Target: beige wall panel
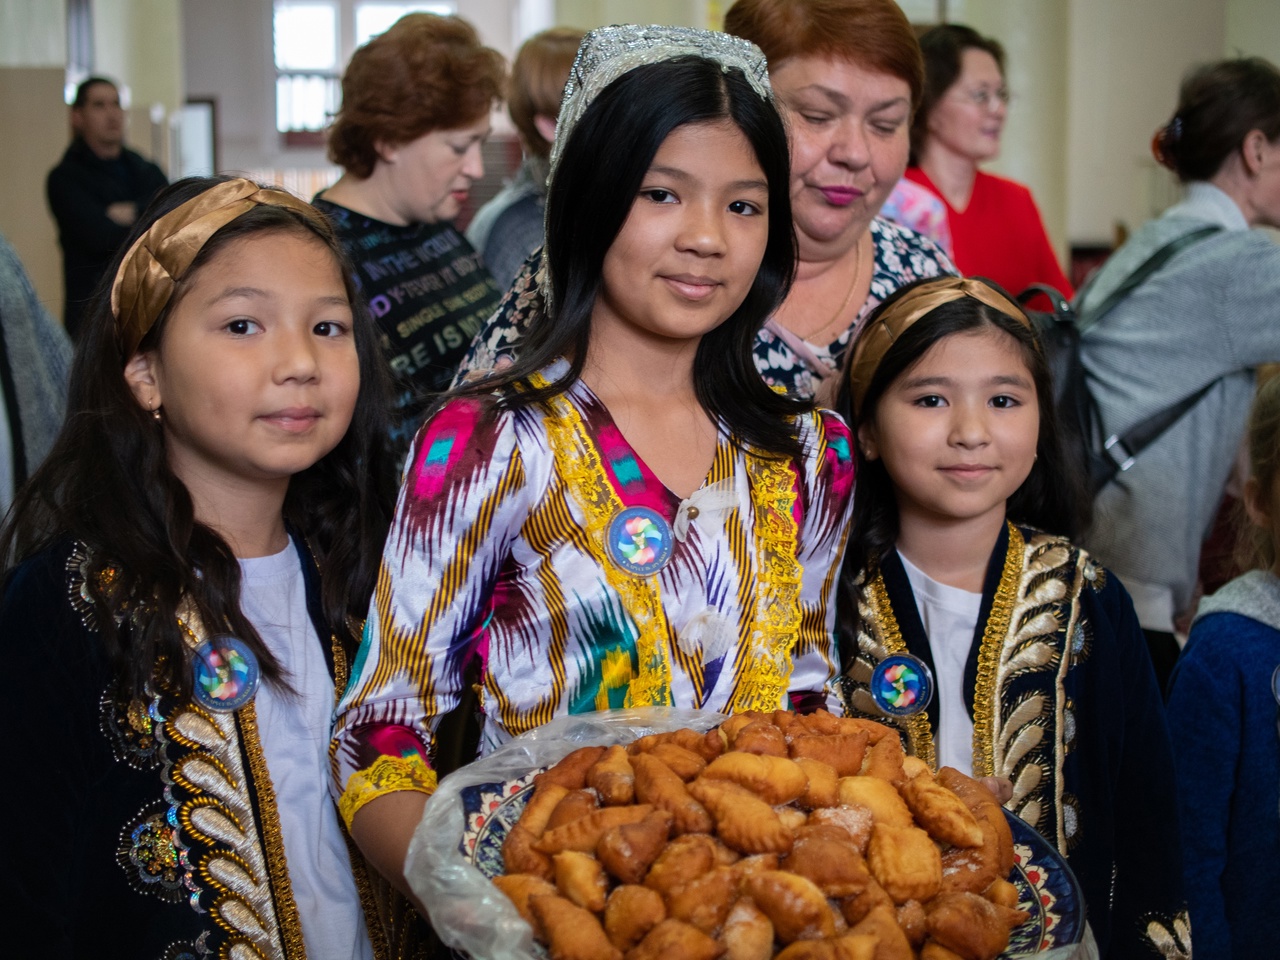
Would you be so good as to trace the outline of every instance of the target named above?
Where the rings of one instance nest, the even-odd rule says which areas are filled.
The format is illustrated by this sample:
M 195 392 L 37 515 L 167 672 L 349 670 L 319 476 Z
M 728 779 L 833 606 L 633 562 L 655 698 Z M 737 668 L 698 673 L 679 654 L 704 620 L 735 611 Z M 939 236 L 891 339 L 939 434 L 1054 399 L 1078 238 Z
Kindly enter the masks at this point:
M 66 112 L 62 102 L 65 77 L 64 67 L 0 67 L 0 130 L 21 133 L 8 139 L 5 149 L 0 150 L 0 183 L 7 185 L 0 192 L 0 230 L 16 249 L 41 298 L 53 316 L 60 319 L 62 310 L 61 254 L 56 242 L 56 230 L 45 200 L 44 181 L 49 170 L 57 163 L 68 142 Z

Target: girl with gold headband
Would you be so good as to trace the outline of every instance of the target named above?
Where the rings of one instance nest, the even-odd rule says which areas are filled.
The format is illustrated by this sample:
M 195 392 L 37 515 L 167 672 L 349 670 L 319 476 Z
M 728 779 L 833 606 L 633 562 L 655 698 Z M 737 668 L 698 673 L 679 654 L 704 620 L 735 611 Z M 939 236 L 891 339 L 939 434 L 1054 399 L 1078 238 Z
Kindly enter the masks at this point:
M 852 475 L 848 431 L 839 419 L 769 390 L 755 371 L 750 350 L 760 325 L 785 295 L 794 267 L 785 130 L 772 100 L 764 58 L 754 45 L 726 35 L 682 28 L 623 26 L 592 31 L 579 49 L 559 118 L 547 204 L 546 301 L 518 363 L 449 400 L 426 424 L 415 442 L 351 686 L 339 710 L 334 754 L 340 807 L 362 849 L 391 876 L 400 876 L 411 833 L 434 786 L 438 720 L 457 703 L 471 664 L 478 666 L 484 752 L 559 715 L 666 704 L 721 712 L 839 705 L 831 685 L 838 672 L 833 644 L 835 581 L 846 533 Z
M 952 278 L 909 285 L 876 309 L 855 346 L 840 402 L 857 435 L 858 484 L 850 551 L 842 576 L 841 619 L 845 711 L 897 724 L 910 751 L 932 765 L 1012 782 L 1007 808 L 1035 827 L 1068 860 L 1079 881 L 1102 957 L 1189 957 L 1189 933 L 1179 874 L 1180 852 L 1170 744 L 1159 690 L 1130 599 L 1119 582 L 1068 539 L 1083 525 L 1082 494 L 1057 437 L 1048 367 L 1026 314 L 998 289 L 981 280 Z
M 0 652 L 14 679 L 0 709 L 9 737 L 5 760 L 16 780 L 0 802 L 9 834 L 0 857 L 0 891 L 9 914 L 39 943 L 23 953 L 48 957 L 179 957 L 360 958 L 390 955 L 359 865 L 354 860 L 327 790 L 329 717 L 357 642 L 349 618 L 361 615 L 371 592 L 391 499 L 381 495 L 389 389 L 375 329 L 361 305 L 337 241 L 323 216 L 292 195 L 242 179 L 184 179 L 161 194 L 141 218 L 81 331 L 64 429 L 6 519 L 0 543 L 9 572 L 0 609 Z

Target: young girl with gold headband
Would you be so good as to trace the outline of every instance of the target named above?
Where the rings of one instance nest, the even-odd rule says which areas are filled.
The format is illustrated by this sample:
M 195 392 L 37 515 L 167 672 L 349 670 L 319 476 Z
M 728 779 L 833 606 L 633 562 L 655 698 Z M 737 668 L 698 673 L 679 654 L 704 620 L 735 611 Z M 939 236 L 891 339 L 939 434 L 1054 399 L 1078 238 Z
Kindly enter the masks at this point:
M 833 642 L 835 579 L 844 544 L 852 474 L 848 432 L 840 420 L 769 390 L 755 371 L 751 351 L 756 331 L 785 294 L 794 268 L 785 131 L 771 98 L 764 58 L 753 45 L 718 33 L 666 27 L 612 27 L 589 33 L 574 65 L 559 119 L 547 205 L 544 293 L 552 307 L 532 318 L 530 340 L 518 363 L 447 403 L 419 432 L 387 545 L 355 675 L 338 713 L 335 752 L 340 807 L 358 843 L 390 876 L 399 876 L 412 830 L 433 787 L 437 723 L 457 702 L 470 662 L 479 666 L 484 752 L 561 714 L 664 704 L 718 711 L 838 706 L 831 684 L 838 672 Z
M 1124 587 L 1067 538 L 1082 525 L 1076 473 L 1065 461 L 1055 425 L 1048 367 L 1026 314 L 1000 291 L 981 280 L 950 278 L 909 285 L 876 309 L 856 345 L 841 401 L 857 436 L 858 483 L 850 552 L 841 580 L 846 711 L 897 724 L 910 751 L 933 766 L 1007 779 L 1014 789 L 1006 807 L 1032 825 L 1067 859 L 1079 881 L 1102 957 L 1189 957 L 1186 913 L 1179 880 L 1179 842 L 1170 745 L 1160 696 L 1144 640 Z
M 361 306 L 337 242 L 323 215 L 288 194 L 241 179 L 182 180 L 161 194 L 141 219 L 82 329 L 64 427 L 46 461 L 21 492 L 3 530 L 0 549 L 10 569 L 0 610 L 0 652 L 16 679 L 0 710 L 7 731 L 6 763 L 16 780 L 0 802 L 10 832 L 0 856 L 0 889 L 7 909 L 38 942 L 28 953 L 45 957 L 368 957 L 387 954 L 380 925 L 365 920 L 357 870 L 327 790 L 329 719 L 357 642 L 347 618 L 361 614 L 371 592 L 391 501 L 379 491 L 389 394 L 375 330 Z

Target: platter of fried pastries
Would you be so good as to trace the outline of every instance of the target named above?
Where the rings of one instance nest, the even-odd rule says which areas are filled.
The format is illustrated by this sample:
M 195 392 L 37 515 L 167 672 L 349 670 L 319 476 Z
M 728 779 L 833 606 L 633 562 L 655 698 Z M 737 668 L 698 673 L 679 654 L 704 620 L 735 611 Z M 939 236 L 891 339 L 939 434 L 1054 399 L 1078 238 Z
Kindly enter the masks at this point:
M 905 756 L 896 730 L 867 720 L 782 712 L 737 714 L 710 730 L 674 729 L 607 746 L 579 747 L 538 773 L 468 793 L 472 806 L 463 850 L 530 926 L 544 956 L 559 960 L 985 960 L 1036 954 L 1080 939 L 1079 893 L 1065 865 L 1030 828 L 1004 811 L 984 785 L 948 767 L 935 774 L 920 760 Z

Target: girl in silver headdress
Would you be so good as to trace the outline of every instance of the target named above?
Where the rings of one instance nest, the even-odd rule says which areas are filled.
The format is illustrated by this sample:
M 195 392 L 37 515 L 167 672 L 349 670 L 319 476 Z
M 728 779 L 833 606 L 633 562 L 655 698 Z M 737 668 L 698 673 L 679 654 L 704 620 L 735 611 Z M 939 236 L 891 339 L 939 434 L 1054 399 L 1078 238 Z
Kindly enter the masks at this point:
M 841 421 L 768 389 L 754 369 L 751 350 L 757 330 L 786 294 L 794 268 L 785 131 L 772 102 L 763 55 L 751 44 L 725 35 L 679 28 L 612 27 L 588 35 L 570 76 L 552 157 L 542 298 L 520 361 L 493 379 L 457 392 L 426 424 L 416 440 L 352 684 L 339 708 L 334 756 L 339 805 L 358 842 L 389 874 L 398 875 L 413 826 L 434 784 L 438 721 L 456 704 L 470 670 L 480 675 L 483 752 L 560 714 L 665 704 L 724 712 L 834 705 L 833 581 L 845 543 L 851 476 L 848 432 Z

